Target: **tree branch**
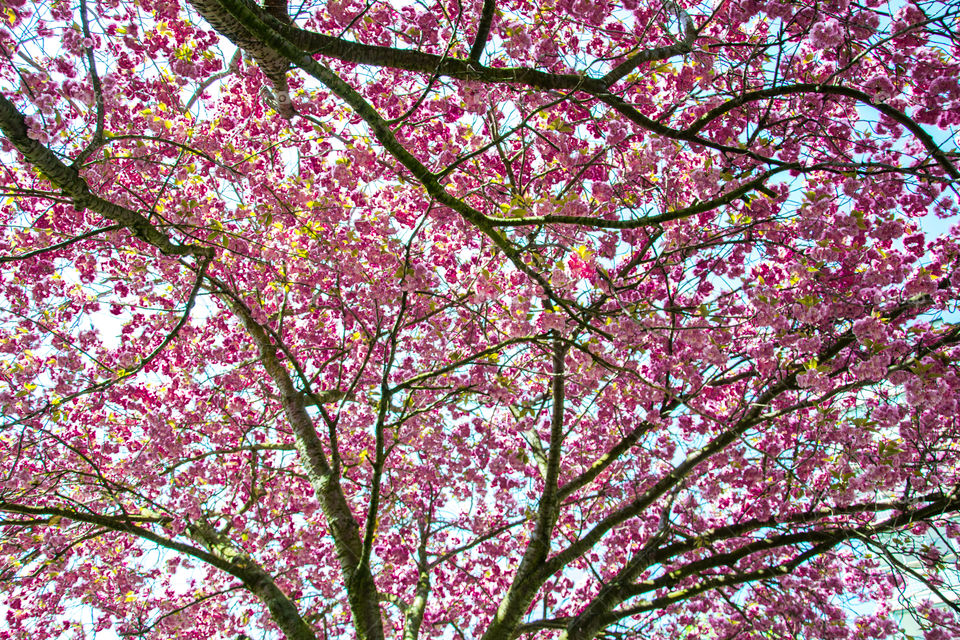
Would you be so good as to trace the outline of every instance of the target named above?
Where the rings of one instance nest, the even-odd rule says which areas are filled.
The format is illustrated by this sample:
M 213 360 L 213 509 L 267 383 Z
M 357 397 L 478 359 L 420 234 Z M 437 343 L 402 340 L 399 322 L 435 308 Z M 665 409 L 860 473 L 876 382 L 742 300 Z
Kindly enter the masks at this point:
M 223 293 L 223 298 L 241 321 L 258 349 L 262 364 L 277 388 L 286 417 L 292 428 L 299 457 L 324 513 L 333 539 L 358 635 L 363 640 L 383 640 L 384 636 L 378 594 L 368 563 L 362 563 L 363 555 L 358 523 L 354 517 L 339 482 L 328 462 L 313 422 L 305 408 L 304 395 L 295 387 L 289 374 L 277 355 L 277 348 L 271 341 L 267 332 L 254 318 L 252 313 L 238 297 Z M 226 286 L 216 281 L 226 293 Z
M 110 202 L 91 193 L 86 182 L 73 167 L 67 166 L 48 148 L 29 137 L 25 118 L 10 101 L 0 94 L 0 131 L 27 160 L 38 169 L 57 187 L 70 197 L 78 209 L 88 208 L 128 229 L 137 237 L 160 250 L 164 255 L 183 256 L 193 256 L 199 258 L 212 259 L 215 253 L 212 247 L 174 244 L 167 235 L 158 230 L 140 213 Z
M 552 535 L 560 512 L 560 492 L 558 484 L 564 429 L 565 397 L 565 358 L 570 345 L 560 339 L 558 331 L 553 330 L 551 387 L 552 409 L 550 427 L 550 441 L 548 450 L 544 488 L 541 494 L 534 528 L 508 591 L 501 601 L 496 614 L 482 636 L 482 640 L 508 640 L 520 622 L 547 576 L 540 571 L 550 552 Z
M 278 588 L 271 577 L 245 553 L 238 552 L 222 540 L 212 542 L 211 550 L 206 550 L 181 543 L 159 535 L 133 522 L 159 522 L 163 519 L 129 517 L 119 518 L 75 511 L 56 507 L 40 507 L 0 501 L 0 511 L 28 515 L 56 516 L 103 527 L 110 530 L 135 536 L 163 547 L 195 558 L 239 579 L 248 590 L 255 595 L 268 607 L 275 622 L 290 640 L 317 640 L 314 632 L 302 618 L 292 600 Z
M 482 8 L 480 20 L 478 26 L 477 33 L 469 54 L 469 60 L 478 64 L 482 54 L 490 34 L 496 7 L 496 0 L 485 0 Z

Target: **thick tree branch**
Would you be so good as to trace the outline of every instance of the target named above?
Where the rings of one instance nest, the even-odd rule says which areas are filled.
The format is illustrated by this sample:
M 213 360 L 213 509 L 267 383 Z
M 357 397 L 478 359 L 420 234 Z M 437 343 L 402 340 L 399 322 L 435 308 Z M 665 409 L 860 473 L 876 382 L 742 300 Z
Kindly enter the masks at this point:
M 807 169 L 798 164 L 788 164 L 766 171 L 759 176 L 715 198 L 686 207 L 658 214 L 630 220 L 609 220 L 588 216 L 551 215 L 503 219 L 491 219 L 491 225 L 498 227 L 535 226 L 550 224 L 564 224 L 584 226 L 592 228 L 626 230 L 660 225 L 665 222 L 682 219 L 713 210 L 728 204 L 754 191 L 770 191 L 765 186 L 766 181 L 776 175 L 785 171 L 799 171 Z
M 657 530 L 633 556 L 620 572 L 607 584 L 602 587 L 600 591 L 578 615 L 570 621 L 561 637 L 564 640 L 585 640 L 593 637 L 603 628 L 602 617 L 623 601 L 620 593 L 621 585 L 633 581 L 654 562 L 653 554 L 670 534 L 670 512 L 673 506 L 676 492 L 661 510 L 660 523 Z
M 517 629 L 514 637 L 540 629 L 564 629 L 563 640 L 589 640 L 607 626 L 628 617 L 650 611 L 656 611 L 712 590 L 788 575 L 801 564 L 827 552 L 835 546 L 853 538 L 863 539 L 878 545 L 872 538 L 878 535 L 960 510 L 960 500 L 954 495 L 927 496 L 930 502 L 919 507 L 905 503 L 878 503 L 864 506 L 869 510 L 904 509 L 901 513 L 878 523 L 858 526 L 832 526 L 776 535 L 753 541 L 727 552 L 717 553 L 670 569 L 657 578 L 637 583 L 633 582 L 640 568 L 666 563 L 678 550 L 676 545 L 659 549 L 647 543 L 617 575 L 608 582 L 601 591 L 578 616 L 548 619 L 521 625 Z M 738 561 L 759 553 L 774 552 L 782 549 L 796 549 L 798 553 L 788 560 L 778 561 L 761 568 L 742 572 L 736 571 L 735 566 Z M 808 514 L 798 514 L 797 523 L 811 518 L 830 517 L 844 513 L 860 513 L 855 507 L 840 509 L 830 509 Z M 668 592 L 659 597 L 634 603 L 622 609 L 614 610 L 615 606 L 643 594 L 664 590 Z M 717 541 L 708 536 L 691 544 L 680 544 L 685 552 L 702 548 Z M 737 526 L 736 538 L 749 532 L 746 527 Z M 752 530 L 767 528 L 761 522 L 751 524 Z M 813 545 L 803 551 L 804 545 Z
M 469 60 L 475 63 L 479 62 L 489 37 L 496 8 L 496 0 L 484 0 L 476 35 L 469 54 Z
M 688 134 L 696 134 L 712 122 L 723 115 L 748 103 L 799 94 L 832 95 L 848 97 L 871 107 L 905 127 L 919 140 L 930 155 L 951 178 L 960 181 L 960 172 L 950 159 L 940 148 L 930 134 L 912 119 L 902 112 L 882 102 L 877 102 L 869 94 L 853 88 L 835 85 L 823 85 L 811 83 L 800 83 L 747 92 L 730 99 L 706 113 L 683 131 Z
M 551 397 L 552 405 L 549 443 L 544 488 L 541 494 L 534 528 L 508 591 L 501 601 L 496 614 L 482 636 L 483 640 L 506 640 L 510 638 L 538 592 L 545 578 L 539 571 L 549 555 L 553 533 L 560 511 L 560 491 L 558 486 L 564 429 L 565 401 L 565 358 L 570 346 L 558 336 L 556 329 L 553 333 L 552 350 Z
M 419 542 L 416 558 L 418 577 L 414 592 L 414 597 L 409 606 L 404 612 L 403 640 L 417 640 L 420 630 L 431 590 L 430 565 L 427 550 L 430 534 L 430 523 L 421 521 L 419 528 Z M 431 499 L 431 512 L 433 507 Z
M 700 465 L 717 453 L 725 449 L 751 428 L 767 419 L 763 411 L 774 399 L 786 391 L 795 388 L 797 371 L 779 380 L 753 402 L 748 410 L 733 425 L 702 448 L 691 453 L 668 474 L 655 483 L 649 489 L 629 503 L 604 518 L 586 534 L 550 559 L 541 569 L 541 576 L 549 576 L 598 543 L 602 537 L 614 527 L 639 514 L 683 481 Z M 820 352 L 819 362 L 826 362 L 853 342 L 855 338 L 848 332 Z
M 0 501 L 0 512 L 39 516 L 66 518 L 74 521 L 92 524 L 117 532 L 132 535 L 171 550 L 197 559 L 235 577 L 267 606 L 275 622 L 290 640 L 316 640 L 316 636 L 308 624 L 304 621 L 292 600 L 278 588 L 272 578 L 246 554 L 238 551 L 221 539 L 208 540 L 198 533 L 198 537 L 209 543 L 207 550 L 175 541 L 144 528 L 137 523 L 162 522 L 163 518 L 147 517 L 116 517 L 76 511 L 57 507 L 42 507 Z
M 591 482 L 635 445 L 643 435 L 650 432 L 655 426 L 645 421 L 637 425 L 608 451 L 595 460 L 589 468 L 562 486 L 560 490 L 561 499 L 568 497 Z
M 556 294 L 548 280 L 525 262 L 521 253 L 508 239 L 505 235 L 491 224 L 491 219 L 459 198 L 451 195 L 432 172 L 401 144 L 389 124 L 366 100 L 361 94 L 328 68 L 319 63 L 281 35 L 284 31 L 283 26 L 243 0 L 210 0 L 222 4 L 250 33 L 254 33 L 264 43 L 324 84 L 333 93 L 349 105 L 368 125 L 381 145 L 422 184 L 432 198 L 456 212 L 493 241 L 515 267 L 528 276 L 542 288 L 546 294 L 574 320 L 593 332 L 604 334 L 601 329 L 587 325 L 565 299 Z
M 603 618 L 607 624 L 639 612 L 661 608 L 671 602 L 688 598 L 708 590 L 729 584 L 740 584 L 766 577 L 768 572 L 777 570 L 776 566 L 742 574 L 735 573 L 704 581 L 686 589 L 676 589 L 683 580 L 707 570 L 733 566 L 737 561 L 755 553 L 814 542 L 814 547 L 786 564 L 791 569 L 842 542 L 855 538 L 867 538 L 925 521 L 930 518 L 957 512 L 960 508 L 960 500 L 955 496 L 949 496 L 920 508 L 908 510 L 879 523 L 860 526 L 844 526 L 773 536 L 767 539 L 751 543 L 731 552 L 711 556 L 703 560 L 693 562 L 656 579 L 633 585 L 624 585 L 623 595 L 625 599 L 664 588 L 671 588 L 676 590 L 662 598 L 633 605 L 626 609 L 612 612 Z
M 960 180 L 960 172 L 927 132 L 909 117 L 889 105 L 874 102 L 868 94 L 848 87 L 804 83 L 752 92 L 731 99 L 715 108 L 686 129 L 673 129 L 644 115 L 608 90 L 611 85 L 645 62 L 665 59 L 690 52 L 697 33 L 689 17 L 684 16 L 684 40 L 678 44 L 638 52 L 601 79 L 579 74 L 557 74 L 526 68 L 496 68 L 479 65 L 474 57 L 467 61 L 420 52 L 350 42 L 288 26 L 278 25 L 279 32 L 291 42 L 304 50 L 352 63 L 401 69 L 487 83 L 523 84 L 547 91 L 562 91 L 579 90 L 599 98 L 640 126 L 666 137 L 704 145 L 718 150 L 747 155 L 763 162 L 771 161 L 744 149 L 720 144 L 695 135 L 711 120 L 748 102 L 799 93 L 846 96 L 873 107 L 903 125 L 915 135 L 947 174 Z
M 86 182 L 73 167 L 66 165 L 50 149 L 28 136 L 28 128 L 23 114 L 0 93 L 0 131 L 27 160 L 38 169 L 57 187 L 73 200 L 76 207 L 90 209 L 130 230 L 135 236 L 160 250 L 163 254 L 177 256 L 193 256 L 210 260 L 214 255 L 214 248 L 196 245 L 182 245 L 173 243 L 168 236 L 157 229 L 140 213 L 112 203 L 91 193 Z
M 344 494 L 338 478 L 329 464 L 320 439 L 305 406 L 304 395 L 294 386 L 289 373 L 277 356 L 277 346 L 272 343 L 266 330 L 255 319 L 252 313 L 239 298 L 224 293 L 223 298 L 241 321 L 258 349 L 262 365 L 277 388 L 286 417 L 293 431 L 299 457 L 322 508 L 332 535 L 351 607 L 357 632 L 361 640 L 382 640 L 384 635 L 378 595 L 369 564 L 362 561 L 363 553 L 358 523 L 354 517 Z M 227 290 L 223 283 L 217 283 L 223 290 Z
M 290 97 L 286 74 L 289 67 L 289 62 L 261 40 L 253 35 L 229 12 L 216 0 L 190 0 L 190 4 L 220 33 L 232 41 L 236 46 L 245 51 L 254 58 L 274 87 L 277 111 L 283 117 L 289 119 L 296 114 Z M 265 11 L 249 2 L 251 8 L 260 11 L 269 16 L 279 24 L 290 24 L 286 0 L 268 0 Z

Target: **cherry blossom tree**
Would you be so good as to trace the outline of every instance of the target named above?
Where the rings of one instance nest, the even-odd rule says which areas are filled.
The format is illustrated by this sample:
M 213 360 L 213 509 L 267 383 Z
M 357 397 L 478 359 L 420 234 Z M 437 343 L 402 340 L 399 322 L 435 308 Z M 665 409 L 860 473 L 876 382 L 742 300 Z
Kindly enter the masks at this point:
M 907 607 L 931 639 L 960 637 L 957 599 L 950 587 L 960 529 L 960 323 L 960 229 L 956 229 L 960 98 L 960 5 L 937 1 L 639 0 L 302 0 L 137 0 L 1 0 L 0 5 L 0 594 L 0 638 L 280 638 L 302 639 L 885 638 L 898 634 L 896 610 Z M 921 585 L 922 597 L 902 598 L 908 584 Z

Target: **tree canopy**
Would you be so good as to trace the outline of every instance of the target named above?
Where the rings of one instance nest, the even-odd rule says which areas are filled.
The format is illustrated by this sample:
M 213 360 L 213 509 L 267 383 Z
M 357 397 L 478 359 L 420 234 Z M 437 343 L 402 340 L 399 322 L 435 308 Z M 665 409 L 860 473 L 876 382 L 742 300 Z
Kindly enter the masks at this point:
M 960 504 L 958 160 L 960 113 L 960 5 L 937 1 L 685 0 L 264 0 L 1 0 L 0 19 L 0 638 L 86 638 L 92 632 L 131 638 L 449 639 L 788 638 L 848 640 L 895 637 L 905 607 L 932 640 L 960 637 L 955 576 Z

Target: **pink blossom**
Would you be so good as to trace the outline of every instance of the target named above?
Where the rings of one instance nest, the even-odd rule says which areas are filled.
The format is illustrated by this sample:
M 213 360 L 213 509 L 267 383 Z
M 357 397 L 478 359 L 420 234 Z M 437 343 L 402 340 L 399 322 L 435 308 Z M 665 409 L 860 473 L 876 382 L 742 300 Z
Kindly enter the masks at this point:
M 809 42 L 814 49 L 819 50 L 835 47 L 840 44 L 843 38 L 843 30 L 839 23 L 833 18 L 826 18 L 812 25 L 809 34 Z
M 892 600 L 906 573 L 886 556 L 914 548 L 911 570 L 936 581 L 944 563 L 920 536 L 960 535 L 959 347 L 954 317 L 960 305 L 960 237 L 952 191 L 960 168 L 953 126 L 960 124 L 958 64 L 947 48 L 959 28 L 935 3 L 767 0 L 471 2 L 333 0 L 310 5 L 256 2 L 294 49 L 212 1 L 154 0 L 43 4 L 4 4 L 0 144 L 5 191 L 0 201 L 0 552 L 6 610 L 2 636 L 48 639 L 78 635 L 76 603 L 94 611 L 91 625 L 131 637 L 236 638 L 256 628 L 271 636 L 435 640 L 445 638 L 604 637 L 632 628 L 645 639 L 757 637 L 862 640 L 898 635 Z M 960 636 L 952 616 L 916 603 L 940 635 Z M 296 113 L 277 114 L 264 90 L 296 102 Z
M 870 94 L 877 102 L 883 102 L 888 100 L 894 96 L 896 91 L 894 86 L 890 79 L 884 75 L 876 75 L 865 81 L 863 86 L 866 92 Z

